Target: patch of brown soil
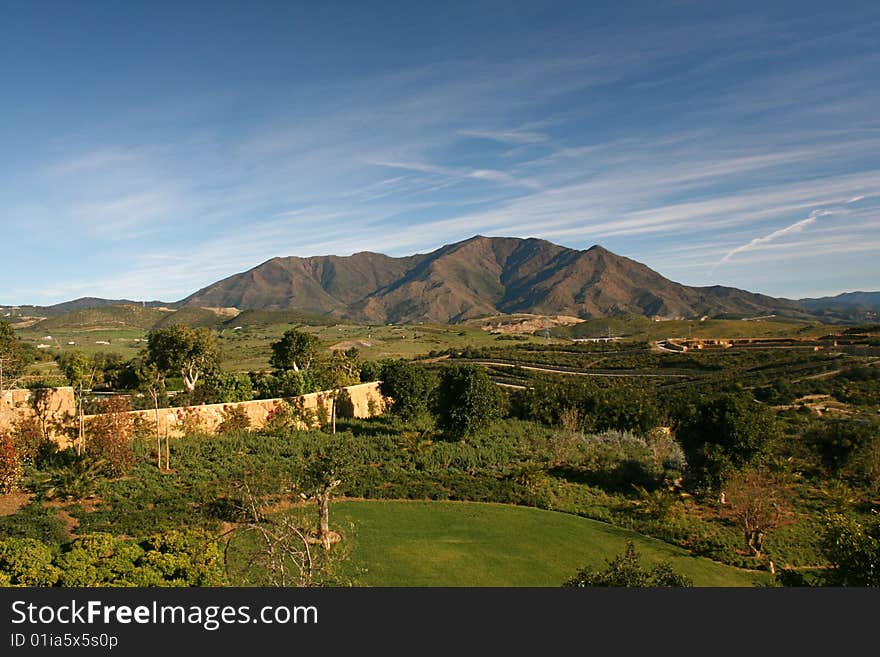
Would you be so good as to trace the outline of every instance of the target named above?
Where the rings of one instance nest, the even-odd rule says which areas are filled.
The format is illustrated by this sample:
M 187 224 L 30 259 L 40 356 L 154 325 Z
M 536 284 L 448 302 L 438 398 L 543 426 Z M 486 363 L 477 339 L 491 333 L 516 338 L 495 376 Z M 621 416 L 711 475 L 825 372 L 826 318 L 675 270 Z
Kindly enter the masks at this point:
M 33 495 L 29 493 L 18 492 L 0 495 L 0 516 L 7 516 L 15 514 L 20 508 L 28 504 Z
M 561 315 L 548 316 L 534 315 L 518 315 L 509 317 L 493 318 L 481 326 L 482 330 L 496 334 L 530 334 L 541 330 L 555 327 L 580 323 L 585 321 L 577 317 Z

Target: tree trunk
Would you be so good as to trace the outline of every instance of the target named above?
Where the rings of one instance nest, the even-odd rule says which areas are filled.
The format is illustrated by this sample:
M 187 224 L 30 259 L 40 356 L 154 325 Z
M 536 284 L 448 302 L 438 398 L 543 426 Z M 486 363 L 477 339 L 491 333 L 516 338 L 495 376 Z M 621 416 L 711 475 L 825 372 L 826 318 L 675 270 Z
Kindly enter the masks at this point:
M 79 432 L 77 448 L 77 455 L 80 456 L 84 450 L 84 424 L 83 401 L 83 392 L 82 385 L 80 382 L 79 391 L 79 425 L 78 430 Z
M 165 462 L 166 470 L 170 472 L 170 456 L 169 439 L 169 435 L 166 429 L 165 436 Z
M 158 404 L 158 394 L 153 395 L 154 402 L 155 418 L 155 422 L 157 441 L 157 463 L 160 473 L 162 469 L 161 446 L 161 439 Z
M 335 435 L 336 431 L 336 409 L 337 391 L 335 391 L 332 397 L 331 402 L 331 433 Z
M 329 550 L 331 546 L 329 523 L 329 513 L 330 497 L 331 493 L 330 489 L 325 489 L 318 497 L 320 532 L 320 537 L 322 545 L 325 550 Z

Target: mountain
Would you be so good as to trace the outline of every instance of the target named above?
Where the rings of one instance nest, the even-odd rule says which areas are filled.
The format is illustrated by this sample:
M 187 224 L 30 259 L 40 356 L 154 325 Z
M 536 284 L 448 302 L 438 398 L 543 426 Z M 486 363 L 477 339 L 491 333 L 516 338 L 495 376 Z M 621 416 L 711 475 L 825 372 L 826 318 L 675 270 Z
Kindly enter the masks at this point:
M 7 317 L 36 317 L 51 318 L 75 311 L 122 306 L 136 306 L 150 308 L 166 308 L 174 305 L 159 301 L 142 302 L 124 299 L 114 300 L 92 297 L 83 297 L 74 300 L 48 306 L 34 306 L 30 305 L 18 306 L 6 306 L 0 305 L 0 310 L 6 311 L 2 314 L 9 313 Z
M 858 291 L 856 292 L 843 293 L 832 297 L 810 298 L 799 299 L 799 301 L 804 308 L 813 311 L 831 309 L 843 310 L 848 309 L 856 309 L 880 311 L 880 292 L 870 292 Z
M 859 291 L 846 293 L 830 297 L 800 299 L 799 302 L 805 310 L 827 321 L 831 320 L 853 322 L 877 322 L 880 317 L 880 292 L 870 292 Z
M 561 314 L 587 318 L 626 314 L 671 317 L 726 316 L 751 316 L 775 313 L 803 314 L 803 308 L 795 301 L 774 298 L 727 287 L 691 287 L 670 281 L 641 263 L 613 253 L 597 245 L 583 251 L 560 246 L 544 240 L 477 236 L 427 253 L 398 258 L 364 251 L 347 257 L 329 256 L 274 258 L 250 270 L 213 283 L 174 305 L 186 307 L 235 307 L 239 309 L 290 310 L 376 323 L 435 322 L 444 323 L 503 313 Z

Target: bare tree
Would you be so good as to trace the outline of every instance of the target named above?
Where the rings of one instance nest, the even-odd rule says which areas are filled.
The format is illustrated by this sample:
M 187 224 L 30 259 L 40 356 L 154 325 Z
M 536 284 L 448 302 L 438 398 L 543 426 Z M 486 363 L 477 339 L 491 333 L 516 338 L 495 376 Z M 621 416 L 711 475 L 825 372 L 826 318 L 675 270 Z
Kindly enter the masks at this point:
M 297 523 L 295 517 L 288 514 L 267 517 L 261 512 L 261 499 L 253 490 L 247 482 L 241 484 L 242 498 L 242 509 L 246 518 L 232 533 L 256 534 L 258 545 L 247 563 L 248 570 L 259 568 L 265 571 L 269 586 L 313 586 L 319 566 L 318 559 L 313 555 L 309 529 Z
M 260 584 L 264 582 L 271 586 L 291 586 L 306 587 L 341 583 L 335 569 L 345 558 L 345 551 L 316 549 L 316 531 L 313 523 L 305 521 L 306 515 L 297 511 L 266 514 L 263 509 L 268 497 L 262 494 L 253 486 L 246 481 L 237 485 L 240 517 L 235 527 L 227 532 L 225 559 L 228 575 L 230 561 L 228 557 L 231 543 L 237 537 L 253 536 L 256 543 L 245 564 L 246 572 Z
M 743 532 L 745 542 L 752 554 L 758 559 L 762 556 L 764 541 L 767 533 L 778 526 L 784 512 L 786 491 L 782 477 L 764 468 L 756 468 L 738 472 L 729 477 L 724 492 L 733 517 L 738 523 Z

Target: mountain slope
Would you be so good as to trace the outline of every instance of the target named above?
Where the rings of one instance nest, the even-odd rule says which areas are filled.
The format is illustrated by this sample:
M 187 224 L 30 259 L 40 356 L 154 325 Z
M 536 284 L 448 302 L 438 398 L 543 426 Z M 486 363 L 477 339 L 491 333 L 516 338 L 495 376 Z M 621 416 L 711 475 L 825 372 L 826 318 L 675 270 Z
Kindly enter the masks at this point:
M 219 281 L 178 302 L 183 306 L 233 306 L 240 309 L 293 310 L 372 322 L 454 322 L 492 314 L 520 312 L 572 315 L 585 318 L 631 313 L 650 316 L 752 315 L 776 312 L 796 313 L 804 311 L 797 302 L 753 294 L 742 290 L 718 286 L 695 288 L 672 282 L 646 266 L 596 245 L 583 252 L 536 239 L 477 236 L 427 253 L 400 258 L 365 252 L 346 257 L 332 256 L 274 258 L 250 270 Z

